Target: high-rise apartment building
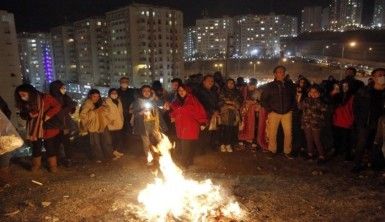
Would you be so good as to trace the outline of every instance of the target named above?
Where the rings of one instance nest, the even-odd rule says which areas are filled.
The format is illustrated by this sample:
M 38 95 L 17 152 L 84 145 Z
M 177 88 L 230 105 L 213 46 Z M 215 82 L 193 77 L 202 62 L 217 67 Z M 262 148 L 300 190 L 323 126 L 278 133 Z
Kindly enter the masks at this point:
M 20 33 L 18 37 L 19 54 L 20 56 L 21 70 L 24 82 L 27 82 L 31 84 L 36 88 L 41 91 L 48 89 L 48 84 L 56 79 L 53 58 L 51 37 L 49 33 Z
M 372 25 L 374 28 L 383 29 L 385 28 L 385 0 L 375 0 L 374 11 L 373 16 L 373 20 Z
M 108 41 L 108 33 L 105 18 L 88 18 L 74 23 L 74 31 L 75 49 L 77 61 L 76 67 L 79 81 L 80 84 L 87 85 L 106 86 L 110 84 L 109 60 Z
M 0 70 L 0 75 L 1 79 L 0 84 L 0 96 L 7 102 L 9 107 L 13 112 L 13 118 L 15 118 L 14 111 L 15 104 L 13 94 L 16 87 L 21 84 L 22 80 L 20 69 L 20 64 L 16 32 L 14 18 L 13 14 L 6 11 L 0 10 Z
M 55 27 L 50 30 L 52 41 L 52 48 L 54 59 L 55 70 L 57 78 L 66 83 L 78 83 L 77 66 L 77 61 L 75 47 L 75 43 L 73 26 L 58 26 L 60 27 Z
M 362 18 L 363 4 L 363 0 L 332 0 L 330 7 L 331 11 L 330 16 L 330 30 L 337 31 L 342 31 L 356 29 L 362 27 Z
M 129 77 L 132 85 L 137 87 L 145 84 L 149 84 L 155 80 L 160 80 L 167 87 L 173 77 L 182 77 L 184 68 L 183 53 L 183 15 L 181 11 L 165 7 L 161 7 L 143 4 L 132 4 L 132 5 L 112 11 L 106 13 L 106 17 L 109 35 L 110 46 L 109 51 L 110 58 L 111 84 L 116 86 L 120 78 L 124 76 Z
M 197 35 L 196 28 L 194 27 L 188 27 L 184 29 L 184 59 L 186 60 L 190 60 L 195 58 L 197 53 Z
M 314 7 L 306 7 L 302 10 L 301 17 L 301 32 L 318 32 L 322 30 L 322 7 L 318 6 Z

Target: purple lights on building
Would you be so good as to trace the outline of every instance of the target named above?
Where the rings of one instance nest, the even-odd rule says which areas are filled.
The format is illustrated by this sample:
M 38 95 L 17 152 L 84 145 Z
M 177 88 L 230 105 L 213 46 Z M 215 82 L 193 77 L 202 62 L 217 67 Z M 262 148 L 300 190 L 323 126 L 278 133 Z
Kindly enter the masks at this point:
M 43 45 L 43 61 L 45 73 L 45 76 L 46 82 L 51 83 L 55 78 L 53 68 L 53 64 L 52 53 L 48 44 L 44 44 L 46 45 Z

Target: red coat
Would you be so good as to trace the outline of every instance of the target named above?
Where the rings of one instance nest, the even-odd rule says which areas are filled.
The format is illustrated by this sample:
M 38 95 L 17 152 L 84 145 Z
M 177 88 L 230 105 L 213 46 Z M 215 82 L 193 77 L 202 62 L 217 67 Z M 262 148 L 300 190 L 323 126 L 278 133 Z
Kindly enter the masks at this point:
M 176 132 L 179 139 L 188 140 L 198 140 L 200 131 L 200 126 L 207 123 L 208 119 L 207 120 L 207 115 L 202 105 L 197 99 L 197 98 L 190 94 L 189 93 L 186 97 L 183 105 L 176 101 L 171 104 L 171 118 L 175 119 Z
M 338 127 L 348 129 L 352 128 L 354 120 L 353 109 L 353 95 L 345 104 L 341 105 L 338 106 L 334 112 L 333 117 L 333 125 Z

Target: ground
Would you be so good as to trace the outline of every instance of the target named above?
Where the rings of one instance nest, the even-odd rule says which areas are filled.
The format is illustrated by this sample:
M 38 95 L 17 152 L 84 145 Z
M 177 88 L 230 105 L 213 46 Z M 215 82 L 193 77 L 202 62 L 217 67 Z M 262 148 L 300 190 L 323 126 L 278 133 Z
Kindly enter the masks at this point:
M 300 159 L 290 160 L 281 156 L 271 157 L 267 154 L 260 152 L 244 152 L 224 153 L 212 152 L 196 157 L 194 166 L 185 172 L 186 177 L 200 180 L 211 178 L 215 184 L 219 184 L 236 199 L 247 213 L 244 221 L 385 221 L 385 178 L 382 174 L 368 171 L 357 175 L 350 173 L 351 163 L 347 163 L 340 160 L 333 160 L 323 166 L 318 166 L 315 162 L 311 162 Z M 23 164 L 12 164 L 12 170 L 15 176 L 16 185 L 0 189 L 0 221 L 143 221 L 136 216 L 134 206 L 140 207 L 137 201 L 137 195 L 147 184 L 153 181 L 153 176 L 145 166 L 145 159 L 137 152 L 130 152 L 119 160 L 98 164 L 84 158 L 80 155 L 76 160 L 76 164 L 70 168 L 60 167 L 60 172 L 55 175 L 49 173 L 45 170 L 39 175 L 33 175 L 23 168 Z M 41 186 L 33 183 L 32 180 L 40 182 Z

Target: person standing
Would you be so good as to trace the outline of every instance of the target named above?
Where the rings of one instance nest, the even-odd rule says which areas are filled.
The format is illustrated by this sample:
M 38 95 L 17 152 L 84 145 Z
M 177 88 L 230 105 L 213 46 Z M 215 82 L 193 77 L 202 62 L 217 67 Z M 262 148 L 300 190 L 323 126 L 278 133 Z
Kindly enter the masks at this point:
M 235 81 L 232 79 L 227 79 L 225 86 L 221 92 L 219 97 L 220 117 L 220 148 L 221 152 L 233 152 L 233 147 L 236 143 L 238 139 L 238 126 L 241 121 L 241 117 L 239 111 L 242 102 L 242 98 L 240 93 L 235 87 Z
M 299 109 L 303 111 L 301 123 L 301 127 L 304 131 L 306 139 L 307 146 L 307 150 L 308 158 L 312 160 L 315 155 L 315 151 L 314 146 L 316 147 L 318 154 L 318 163 L 325 163 L 326 159 L 325 151 L 323 146 L 321 142 L 321 129 L 324 127 L 325 123 L 327 109 L 327 105 L 320 99 L 321 91 L 320 87 L 317 85 L 312 85 L 309 90 L 308 97 L 303 100 L 299 105 Z
M 65 156 L 64 161 L 65 166 L 70 167 L 72 164 L 73 149 L 70 142 L 71 130 L 71 124 L 72 120 L 70 115 L 74 113 L 76 110 L 77 103 L 69 96 L 67 94 L 65 85 L 60 80 L 56 80 L 50 84 L 49 89 L 50 95 L 54 97 L 61 105 L 61 110 L 57 115 L 60 119 L 63 125 L 60 131 L 60 144 L 62 144 L 64 148 L 64 152 Z M 58 157 L 60 162 L 61 153 L 59 148 Z
M 292 112 L 295 105 L 295 87 L 291 82 L 286 80 L 286 68 L 283 66 L 277 66 L 274 70 L 274 81 L 267 84 L 263 91 L 262 96 L 262 101 L 263 107 L 267 110 L 268 114 L 268 126 L 267 124 L 268 138 L 269 141 L 268 144 L 269 149 L 274 155 L 277 151 L 277 134 L 279 125 L 282 124 L 284 135 L 284 153 L 287 158 L 291 159 L 292 145 Z
M 124 121 L 123 112 L 123 108 L 122 103 L 118 95 L 118 93 L 117 89 L 113 88 L 111 88 L 108 93 L 108 96 L 105 101 L 106 105 L 107 115 L 106 114 L 107 122 L 107 127 L 111 137 L 113 151 L 114 159 L 118 159 L 124 155 L 124 154 L 120 152 L 122 148 L 122 136 L 121 138 L 122 133 L 121 131 L 123 127 Z
M 356 152 L 354 161 L 356 166 L 353 168 L 353 172 L 360 172 L 363 168 L 362 162 L 366 149 L 372 154 L 370 160 L 374 169 L 381 168 L 379 161 L 379 150 L 373 150 L 372 147 L 374 140 L 376 132 L 377 126 L 378 121 L 381 116 L 385 114 L 385 69 L 380 68 L 372 71 L 372 76 L 374 81 L 374 85 L 365 87 L 366 88 L 359 90 L 355 97 L 353 102 L 353 106 L 355 121 L 355 125 L 357 129 L 358 135 L 357 143 L 355 149 Z
M 30 84 L 22 84 L 15 89 L 15 99 L 17 108 L 20 110 L 20 117 L 26 121 L 27 140 L 32 143 L 32 172 L 36 173 L 40 170 L 43 144 L 46 151 L 47 160 L 48 160 L 49 171 L 54 173 L 57 172 L 57 149 L 60 145 L 59 140 L 60 129 L 62 125 L 61 119 L 57 116 L 61 110 L 61 104 L 50 95 L 42 93 L 37 90 Z
M 110 135 L 107 128 L 107 119 L 108 111 L 106 106 L 103 102 L 101 98 L 100 93 L 97 89 L 91 89 L 88 94 L 88 98 L 83 104 L 80 110 L 80 115 L 81 126 L 82 130 L 88 132 L 90 140 L 90 146 L 92 157 L 97 163 L 101 163 L 102 159 L 112 159 L 112 147 Z
M 206 112 L 201 104 L 196 97 L 191 94 L 188 89 L 185 85 L 181 85 L 178 89 L 178 95 L 176 100 L 170 105 L 171 111 L 171 117 L 174 122 L 176 127 L 177 137 L 180 141 L 180 162 L 182 166 L 186 168 L 193 164 L 193 160 L 196 147 L 198 146 L 197 142 L 199 138 L 199 135 L 201 130 L 207 122 L 207 117 Z

